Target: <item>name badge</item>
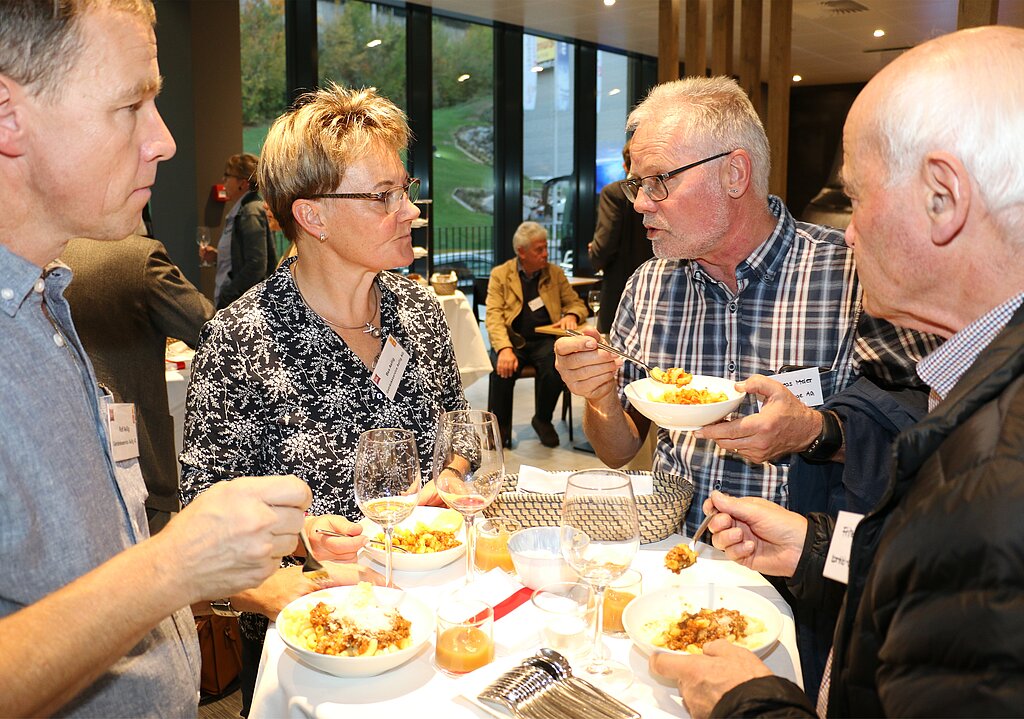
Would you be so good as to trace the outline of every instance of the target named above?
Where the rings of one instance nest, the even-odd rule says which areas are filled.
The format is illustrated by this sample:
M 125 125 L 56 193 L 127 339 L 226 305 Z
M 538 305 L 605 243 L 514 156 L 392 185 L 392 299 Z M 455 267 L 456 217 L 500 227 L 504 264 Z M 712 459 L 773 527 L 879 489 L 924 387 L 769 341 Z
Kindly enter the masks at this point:
M 830 543 L 823 576 L 843 584 L 848 584 L 849 563 L 854 532 L 864 515 L 840 510 L 837 517 L 832 538 Z
M 139 449 L 135 405 L 131 403 L 111 403 L 106 404 L 106 409 L 108 425 L 108 435 L 111 453 L 114 462 L 120 462 L 139 457 Z
M 819 370 L 816 366 L 773 375 L 768 377 L 779 382 L 788 388 L 801 402 L 810 407 L 821 405 L 824 400 Z M 760 409 L 761 404 L 759 400 L 758 404 Z
M 544 303 L 542 298 L 538 296 L 530 301 L 528 304 L 528 308 L 532 311 L 535 312 L 539 310 L 544 307 Z
M 410 356 L 401 346 L 393 336 L 389 335 L 379 358 L 374 366 L 371 380 L 390 400 L 394 400 L 401 378 L 409 361 Z

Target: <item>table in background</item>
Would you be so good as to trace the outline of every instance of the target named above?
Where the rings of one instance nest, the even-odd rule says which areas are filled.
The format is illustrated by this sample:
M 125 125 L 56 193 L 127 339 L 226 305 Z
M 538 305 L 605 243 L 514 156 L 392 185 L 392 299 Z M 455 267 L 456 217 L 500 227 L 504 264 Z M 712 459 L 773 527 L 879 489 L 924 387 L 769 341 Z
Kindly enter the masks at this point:
M 529 601 L 496 622 L 497 656 L 493 664 L 463 678 L 453 679 L 434 671 L 432 640 L 409 662 L 385 674 L 364 678 L 340 678 L 321 673 L 299 662 L 286 648 L 273 626 L 267 633 L 250 715 L 251 719 L 293 716 L 315 716 L 321 719 L 345 719 L 395 717 L 492 717 L 460 696 L 465 692 L 482 688 L 481 684 L 535 652 L 540 645 L 538 612 Z M 641 546 L 632 566 L 643 573 L 645 593 L 666 585 L 715 583 L 747 588 L 770 600 L 784 617 L 780 641 L 764 660 L 773 673 L 802 684 L 791 609 L 773 587 L 759 574 L 726 559 L 723 553 L 700 543 L 698 563 L 675 576 L 663 567 L 664 552 L 684 540 L 678 534 L 660 542 Z M 614 659 L 627 664 L 635 674 L 634 684 L 618 697 L 640 712 L 645 719 L 686 717 L 674 683 L 655 678 L 649 673 L 647 657 L 627 639 L 603 637 Z M 440 597 L 463 584 L 464 560 L 460 559 L 437 571 L 420 573 L 395 571 L 395 583 L 411 591 L 429 606 L 435 607 Z M 500 637 L 517 636 L 514 646 L 502 645 Z M 359 562 L 381 569 L 362 556 Z
M 457 290 L 451 295 L 438 295 L 437 299 L 443 310 L 450 330 L 464 390 L 481 378 L 490 374 L 492 367 L 489 355 L 483 340 L 478 321 L 469 302 L 462 291 Z

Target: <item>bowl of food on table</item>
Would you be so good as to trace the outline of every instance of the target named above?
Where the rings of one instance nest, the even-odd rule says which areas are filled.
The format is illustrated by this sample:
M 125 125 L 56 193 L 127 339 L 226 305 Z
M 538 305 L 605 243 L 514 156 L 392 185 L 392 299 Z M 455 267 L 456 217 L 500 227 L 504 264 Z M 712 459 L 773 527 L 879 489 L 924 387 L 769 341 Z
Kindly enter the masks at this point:
M 623 612 L 622 620 L 625 630 L 636 646 L 646 654 L 661 651 L 695 654 L 702 653 L 704 643 L 723 638 L 762 657 L 769 653 L 777 642 L 782 628 L 782 615 L 773 603 L 759 594 L 739 587 L 709 584 L 668 587 L 641 595 L 628 604 Z
M 443 567 L 463 556 L 466 550 L 464 521 L 462 515 L 454 510 L 436 507 L 417 506 L 409 518 L 395 526 L 393 537 L 393 569 L 401 571 L 429 571 Z M 368 541 L 363 550 L 371 559 L 383 566 L 386 561 L 385 539 L 383 527 L 365 517 L 359 522 Z
M 377 675 L 398 667 L 413 657 L 432 637 L 434 630 L 434 613 L 429 607 L 409 593 L 398 589 L 378 587 L 366 582 L 357 585 L 326 588 L 295 599 L 283 609 L 276 619 L 277 631 L 289 649 L 300 661 L 317 670 L 340 677 L 365 677 Z
M 703 375 L 693 375 L 680 368 L 663 369 L 655 367 L 649 377 L 631 382 L 625 387 L 625 393 L 632 406 L 643 415 L 661 427 L 671 430 L 690 431 L 718 421 L 737 409 L 745 395 L 735 389 L 735 382 L 728 379 Z

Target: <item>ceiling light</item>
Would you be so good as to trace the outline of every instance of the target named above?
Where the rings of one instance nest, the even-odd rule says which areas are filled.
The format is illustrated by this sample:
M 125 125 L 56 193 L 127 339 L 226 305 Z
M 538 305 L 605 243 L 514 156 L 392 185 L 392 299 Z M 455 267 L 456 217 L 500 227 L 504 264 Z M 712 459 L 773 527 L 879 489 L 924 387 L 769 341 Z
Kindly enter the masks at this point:
M 615 5 L 616 0 L 604 0 L 604 5 L 609 7 Z
M 803 80 L 802 76 L 798 74 L 794 74 L 792 78 L 793 82 L 799 82 Z
M 376 47 L 382 44 L 382 40 L 378 39 L 376 39 L 369 41 L 366 45 L 366 47 L 371 48 Z
M 612 88 L 608 93 L 609 96 L 614 96 L 618 94 L 622 91 L 618 88 Z
M 886 32 L 882 29 L 876 29 L 873 33 L 873 37 L 879 38 L 885 36 Z
M 536 65 L 531 68 L 531 72 L 538 73 L 542 72 L 544 68 L 539 65 Z
M 457 79 L 457 81 L 461 83 L 467 81 L 472 76 L 469 74 L 461 74 Z

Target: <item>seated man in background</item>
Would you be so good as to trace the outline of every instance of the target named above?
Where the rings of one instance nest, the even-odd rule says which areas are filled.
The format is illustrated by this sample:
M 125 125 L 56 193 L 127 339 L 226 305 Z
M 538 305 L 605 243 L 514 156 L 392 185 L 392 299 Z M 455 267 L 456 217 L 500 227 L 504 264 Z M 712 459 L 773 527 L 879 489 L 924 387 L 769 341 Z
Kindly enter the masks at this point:
M 553 349 L 555 336 L 536 333 L 536 327 L 553 323 L 563 328 L 574 329 L 587 317 L 586 305 L 570 285 L 562 269 L 548 261 L 546 230 L 539 223 L 528 221 L 519 226 L 513 236 L 513 244 L 517 257 L 493 268 L 488 285 L 485 323 L 491 345 L 494 370 L 490 377 L 488 409 L 496 414 L 504 446 L 510 446 L 514 384 L 527 364 L 536 368 L 535 409 L 531 424 L 544 446 L 557 447 L 560 440 L 551 420 L 558 399 L 565 386 L 555 369 Z
M 202 326 L 213 316 L 213 306 L 182 274 L 171 261 L 161 242 L 134 234 L 120 241 L 72 239 L 59 258 L 73 271 L 73 280 L 65 292 L 77 330 L 100 383 L 110 389 L 115 402 L 135 403 L 139 446 L 139 463 L 148 493 L 146 508 L 151 535 L 157 533 L 179 509 L 179 486 L 173 422 L 168 405 L 164 360 L 167 337 L 179 339 L 194 349 Z

